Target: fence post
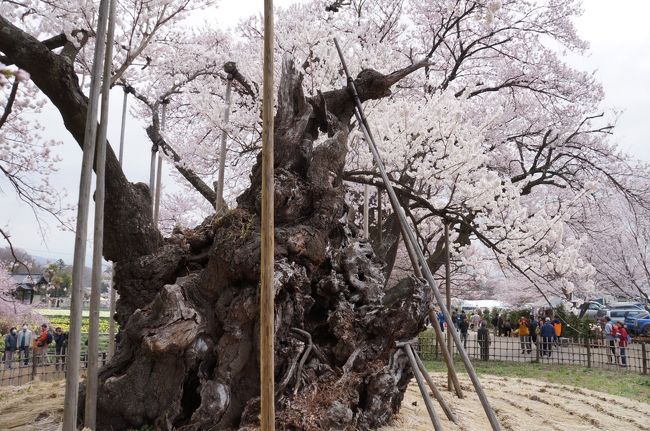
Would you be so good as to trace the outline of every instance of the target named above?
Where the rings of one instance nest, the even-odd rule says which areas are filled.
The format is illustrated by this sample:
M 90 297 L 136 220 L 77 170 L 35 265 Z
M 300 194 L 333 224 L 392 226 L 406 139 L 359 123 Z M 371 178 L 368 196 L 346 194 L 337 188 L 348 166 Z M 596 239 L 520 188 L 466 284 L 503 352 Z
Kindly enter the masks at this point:
M 539 335 L 535 343 L 535 350 L 536 354 L 535 358 L 535 362 L 538 363 L 540 362 L 540 358 L 539 343 Z
M 586 339 L 587 351 L 587 367 L 590 368 L 592 367 L 591 352 L 591 339 L 587 337 Z
M 437 361 L 438 357 L 438 338 L 436 335 L 434 338 L 434 357 Z
M 643 342 L 642 344 L 641 342 L 642 363 L 642 371 L 644 375 L 649 373 L 648 372 L 647 355 L 646 347 L 647 343 Z
M 31 380 L 34 381 L 37 373 L 37 360 L 36 362 L 37 356 L 35 353 L 36 353 L 36 349 L 33 349 L 32 360 L 32 371 Z

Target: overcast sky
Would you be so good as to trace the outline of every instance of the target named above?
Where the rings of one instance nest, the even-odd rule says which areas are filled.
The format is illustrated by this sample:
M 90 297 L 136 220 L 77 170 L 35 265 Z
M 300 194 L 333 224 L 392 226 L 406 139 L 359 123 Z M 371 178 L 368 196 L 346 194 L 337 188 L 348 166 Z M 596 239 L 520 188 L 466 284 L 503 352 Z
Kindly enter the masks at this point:
M 571 63 L 583 70 L 596 71 L 596 76 L 603 84 L 606 93 L 605 106 L 623 111 L 614 138 L 623 150 L 645 161 L 650 163 L 650 122 L 648 116 L 650 112 L 650 26 L 646 23 L 650 12 L 650 2 L 643 0 L 628 0 L 624 2 L 614 2 L 610 0 L 584 0 L 585 13 L 577 22 L 579 34 L 591 44 L 590 56 L 571 59 Z M 46 215 L 40 217 L 44 230 L 40 232 L 31 209 L 17 199 L 5 182 L 0 179 L 0 225 L 11 231 L 13 244 L 33 254 L 54 259 L 61 258 L 71 264 L 74 246 L 74 233 L 60 230 L 54 220 Z M 49 106 L 42 117 L 48 138 L 63 141 L 62 146 L 56 150 L 64 158 L 59 170 L 52 178 L 52 185 L 67 190 L 69 203 L 76 204 L 81 158 L 81 150 L 63 126 L 60 115 Z M 125 173 L 131 181 L 148 182 L 150 145 L 142 125 L 128 118 L 125 157 Z M 221 9 L 213 18 L 223 27 L 231 27 L 241 18 L 261 11 L 263 2 L 259 0 L 223 0 Z M 122 91 L 118 89 L 111 93 L 111 123 L 109 127 L 109 139 L 115 149 L 119 143 L 120 113 L 122 102 Z M 286 5 L 301 0 L 276 0 L 275 5 Z M 87 259 L 88 264 L 92 255 L 89 251 Z M 167 166 L 165 172 L 170 173 Z

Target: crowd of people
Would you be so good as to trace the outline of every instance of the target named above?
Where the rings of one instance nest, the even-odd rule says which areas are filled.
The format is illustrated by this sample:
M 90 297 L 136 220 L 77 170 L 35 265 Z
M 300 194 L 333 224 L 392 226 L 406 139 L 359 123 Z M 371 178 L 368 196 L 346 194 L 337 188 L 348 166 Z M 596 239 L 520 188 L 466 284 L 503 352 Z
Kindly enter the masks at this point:
M 459 333 L 465 349 L 467 349 L 468 331 L 473 330 L 477 333 L 476 339 L 479 345 L 481 353 L 481 359 L 487 360 L 489 355 L 489 348 L 491 340 L 488 324 L 492 329 L 492 337 L 506 337 L 517 336 L 519 339 L 520 355 L 532 354 L 534 345 L 538 347 L 540 356 L 551 358 L 554 346 L 556 346 L 563 332 L 563 323 L 558 317 L 552 318 L 541 313 L 536 316 L 533 314 L 520 316 L 515 323 L 514 316 L 503 313 L 494 314 L 490 320 L 488 312 L 482 314 L 478 309 L 469 315 L 463 311 L 453 310 L 452 314 L 453 326 Z M 626 348 L 631 340 L 622 322 L 613 323 L 609 317 L 604 317 L 600 322 L 608 352 L 609 362 L 619 364 L 622 368 L 627 366 Z M 443 331 L 448 327 L 442 312 L 438 312 L 437 316 L 440 326 Z
M 32 332 L 27 324 L 23 324 L 20 330 L 15 327 L 11 327 L 8 334 L 4 338 L 4 351 L 2 357 L 2 361 L 6 369 L 11 369 L 15 364 L 22 365 L 28 365 L 31 357 L 34 365 L 40 365 L 48 362 L 48 353 L 51 346 L 54 342 L 55 361 L 57 370 L 59 369 L 59 365 L 63 363 L 67 342 L 67 334 L 62 331 L 62 328 L 58 327 L 52 332 L 47 324 L 43 324 Z

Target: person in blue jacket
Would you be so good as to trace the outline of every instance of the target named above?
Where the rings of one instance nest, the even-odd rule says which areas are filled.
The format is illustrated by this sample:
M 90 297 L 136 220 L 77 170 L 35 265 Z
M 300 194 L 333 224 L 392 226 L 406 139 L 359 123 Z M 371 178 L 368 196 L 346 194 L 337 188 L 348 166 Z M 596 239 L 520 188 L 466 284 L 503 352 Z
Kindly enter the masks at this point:
M 545 322 L 541 328 L 540 335 L 542 340 L 541 347 L 541 356 L 545 356 L 551 357 L 553 343 L 557 340 L 557 336 L 553 325 L 549 317 L 546 317 Z
M 441 330 L 443 333 L 445 328 L 444 327 L 445 319 L 444 315 L 442 311 L 438 311 L 437 316 Z

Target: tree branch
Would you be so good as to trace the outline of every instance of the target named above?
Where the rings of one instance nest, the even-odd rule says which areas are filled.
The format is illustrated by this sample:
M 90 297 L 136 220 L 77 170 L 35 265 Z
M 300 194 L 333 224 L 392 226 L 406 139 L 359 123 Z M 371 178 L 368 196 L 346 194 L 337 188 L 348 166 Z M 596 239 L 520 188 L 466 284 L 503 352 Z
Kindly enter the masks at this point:
M 16 97 L 17 91 L 19 85 L 19 81 L 15 78 L 12 86 L 3 115 L 0 118 L 0 129 L 4 125 L 8 117 L 12 111 L 12 107 Z
M 82 148 L 84 144 L 84 135 L 88 104 L 88 100 L 81 90 L 73 65 L 65 58 L 53 52 L 35 38 L 12 24 L 4 17 L 0 15 L 0 49 L 10 61 L 31 74 L 31 79 L 56 107 L 61 115 L 65 126 Z M 111 147 L 108 145 L 106 159 L 106 193 L 104 257 L 110 260 L 119 261 L 150 254 L 162 244 L 162 238 L 152 219 L 151 200 L 150 190 L 143 184 L 132 184 L 127 180 Z

